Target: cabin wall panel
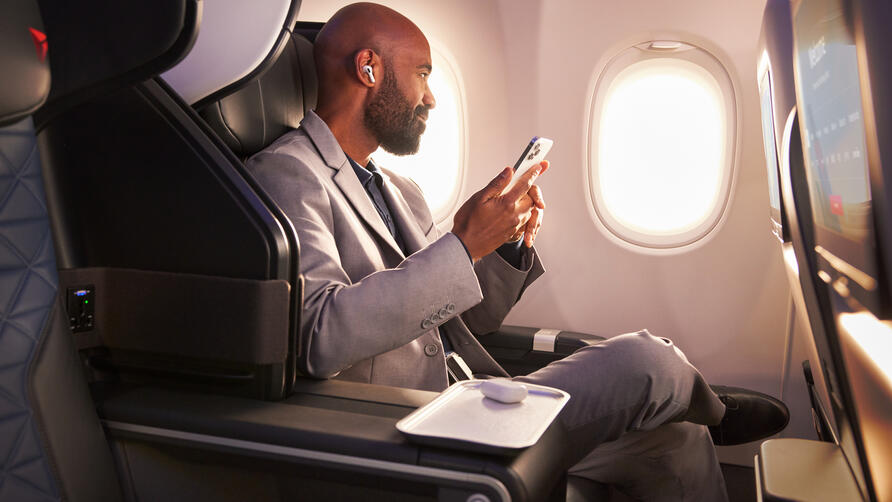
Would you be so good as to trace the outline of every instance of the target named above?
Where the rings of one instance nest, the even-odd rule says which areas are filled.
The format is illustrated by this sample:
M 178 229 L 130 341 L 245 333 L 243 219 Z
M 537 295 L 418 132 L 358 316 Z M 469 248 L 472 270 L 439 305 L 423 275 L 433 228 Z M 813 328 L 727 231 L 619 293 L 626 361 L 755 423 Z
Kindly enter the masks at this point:
M 615 2 L 602 0 L 591 2 L 539 2 L 537 31 L 539 36 L 535 84 L 511 87 L 512 102 L 537 102 L 538 114 L 514 114 L 509 123 L 512 137 L 540 134 L 557 140 L 549 157 L 554 169 L 540 180 L 548 203 L 546 222 L 536 243 L 549 270 L 514 310 L 508 321 L 515 324 L 536 325 L 590 332 L 610 336 L 643 328 L 673 339 L 710 381 L 753 388 L 776 396 L 780 394 L 789 292 L 778 243 L 768 230 L 767 182 L 761 143 L 758 96 L 755 78 L 757 44 L 764 2 L 693 0 L 666 2 L 638 0 Z M 632 44 L 652 39 L 680 39 L 703 47 L 725 64 L 734 85 L 738 107 L 738 140 L 731 193 L 725 214 L 715 229 L 701 241 L 672 253 L 635 250 L 607 234 L 591 210 L 586 180 L 588 117 L 591 95 L 599 72 L 613 55 Z M 728 451 L 722 460 L 751 464 L 751 447 Z M 506 0 L 500 4 L 507 12 L 514 3 Z M 508 35 L 508 51 L 518 48 Z
M 546 220 L 537 244 L 550 271 L 527 294 L 508 320 L 515 323 L 539 325 L 612 335 L 643 328 L 674 339 L 710 380 L 748 386 L 777 395 L 783 353 L 788 292 L 779 247 L 767 229 L 767 184 L 759 134 L 758 99 L 755 81 L 756 44 L 761 18 L 762 2 L 702 1 L 657 2 L 643 0 L 624 2 L 540 2 L 538 57 L 535 84 L 512 86 L 511 95 L 526 89 L 527 96 L 511 99 L 538 103 L 537 115 L 515 114 L 509 122 L 512 137 L 525 137 L 529 131 L 557 139 L 550 156 L 554 169 L 540 180 L 549 205 Z M 590 207 L 585 178 L 589 98 L 597 73 L 613 54 L 637 41 L 651 38 L 680 38 L 705 47 L 725 64 L 735 85 L 739 112 L 739 138 L 732 191 L 726 213 L 716 229 L 701 241 L 672 254 L 633 250 L 604 234 Z M 501 3 L 507 12 L 515 2 Z M 513 46 L 508 35 L 509 59 Z

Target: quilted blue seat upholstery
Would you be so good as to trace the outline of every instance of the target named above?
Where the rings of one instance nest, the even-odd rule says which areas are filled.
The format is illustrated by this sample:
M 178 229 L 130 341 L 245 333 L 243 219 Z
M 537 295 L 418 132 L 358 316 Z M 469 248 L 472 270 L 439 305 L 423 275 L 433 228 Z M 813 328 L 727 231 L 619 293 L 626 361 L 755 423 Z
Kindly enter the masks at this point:
M 41 171 L 41 162 L 31 114 L 41 107 L 49 93 L 50 81 L 47 41 L 36 2 L 5 2 L 0 9 L 0 115 L 0 501 L 44 501 L 51 500 L 92 501 L 121 499 L 121 494 L 110 452 L 92 402 L 59 296 L 55 254 Z
M 56 297 L 57 281 L 54 254 L 41 177 L 39 156 L 31 119 L 27 118 L 0 130 L 0 467 L 0 500 L 59 500 L 60 493 L 44 451 L 35 414 L 31 410 L 33 399 L 28 385 L 30 369 L 46 333 L 46 329 Z

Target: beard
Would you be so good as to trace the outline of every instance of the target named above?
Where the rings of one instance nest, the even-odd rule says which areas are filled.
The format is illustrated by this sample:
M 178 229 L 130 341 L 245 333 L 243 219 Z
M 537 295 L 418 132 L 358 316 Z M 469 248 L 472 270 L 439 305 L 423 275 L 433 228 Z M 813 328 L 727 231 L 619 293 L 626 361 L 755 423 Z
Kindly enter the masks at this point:
M 385 151 L 395 155 L 408 155 L 416 153 L 419 149 L 420 139 L 427 125 L 419 117 L 427 117 L 429 108 L 423 105 L 419 105 L 413 108 L 406 98 L 397 87 L 395 76 L 392 70 L 387 69 L 378 92 L 364 112 L 364 123 L 375 136 L 378 142 Z

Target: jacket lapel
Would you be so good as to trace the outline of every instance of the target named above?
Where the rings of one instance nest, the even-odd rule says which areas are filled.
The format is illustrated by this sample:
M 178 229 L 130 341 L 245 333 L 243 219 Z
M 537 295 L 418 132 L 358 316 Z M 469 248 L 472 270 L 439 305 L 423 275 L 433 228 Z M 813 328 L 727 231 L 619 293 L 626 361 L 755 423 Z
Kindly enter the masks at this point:
M 384 174 L 383 195 L 388 204 L 406 247 L 406 255 L 410 255 L 415 252 L 425 247 L 429 244 L 416 221 L 408 204 L 398 190 L 394 189 L 386 174 Z
M 316 115 L 314 111 L 309 111 L 301 123 L 301 127 L 305 130 L 307 135 L 316 147 L 326 164 L 335 171 L 333 179 L 352 206 L 356 212 L 373 231 L 389 248 L 400 256 L 404 257 L 398 245 L 372 203 L 371 199 L 354 172 L 345 154 L 323 120 Z
M 356 212 L 360 215 L 367 225 L 372 228 L 379 238 L 388 244 L 391 249 L 402 257 L 403 255 L 397 243 L 374 206 L 368 194 L 357 178 L 356 174 L 345 157 L 346 166 L 338 171 L 334 176 L 334 180 L 351 204 Z

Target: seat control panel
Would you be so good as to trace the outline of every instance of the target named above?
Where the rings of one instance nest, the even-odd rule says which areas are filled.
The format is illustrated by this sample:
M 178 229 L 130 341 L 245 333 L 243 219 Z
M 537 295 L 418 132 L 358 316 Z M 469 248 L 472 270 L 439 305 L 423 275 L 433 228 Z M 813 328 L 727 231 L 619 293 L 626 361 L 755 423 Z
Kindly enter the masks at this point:
M 79 332 L 92 330 L 94 325 L 95 302 L 94 295 L 95 289 L 94 285 L 82 285 L 68 288 L 66 297 L 67 307 L 70 329 L 74 332 Z

